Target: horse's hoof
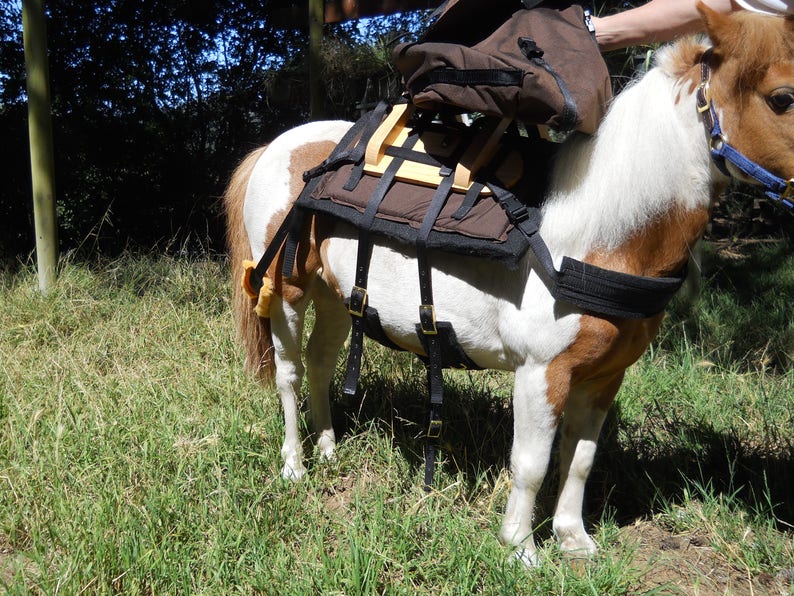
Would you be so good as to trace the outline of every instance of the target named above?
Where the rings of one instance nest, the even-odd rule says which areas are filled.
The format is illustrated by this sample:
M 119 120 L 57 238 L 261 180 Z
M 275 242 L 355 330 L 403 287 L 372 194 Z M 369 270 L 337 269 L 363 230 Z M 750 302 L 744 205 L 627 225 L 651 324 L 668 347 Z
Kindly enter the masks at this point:
M 539 567 L 540 561 L 536 551 L 525 548 L 518 548 L 513 554 L 513 559 L 519 562 L 527 568 L 534 568 Z
M 320 457 L 325 460 L 331 462 L 336 461 L 335 451 L 336 445 L 335 440 L 326 436 L 322 436 L 318 439 L 317 446 Z
M 587 558 L 597 553 L 598 548 L 595 542 L 586 534 L 579 536 L 569 536 L 560 542 L 560 549 L 566 556 L 576 558 Z
M 306 473 L 306 468 L 302 465 L 293 465 L 285 463 L 282 469 L 281 474 L 283 479 L 291 481 L 297 481 L 301 480 Z

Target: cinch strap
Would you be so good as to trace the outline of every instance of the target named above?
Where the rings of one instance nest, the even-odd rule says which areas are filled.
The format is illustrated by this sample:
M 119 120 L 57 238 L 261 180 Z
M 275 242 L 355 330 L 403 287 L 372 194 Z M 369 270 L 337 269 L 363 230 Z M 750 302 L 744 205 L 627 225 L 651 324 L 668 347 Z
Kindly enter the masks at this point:
M 367 282 L 371 251 L 370 230 L 380 205 L 385 197 L 395 178 L 396 174 L 404 161 L 399 158 L 394 158 L 380 178 L 361 218 L 357 256 L 355 284 L 351 291 L 351 297 L 348 309 L 351 315 L 352 323 L 350 346 L 346 375 L 343 387 L 343 394 L 351 396 L 355 395 L 357 389 L 363 350 L 363 340 L 365 333 L 365 310 L 367 306 Z M 420 134 L 418 128 L 407 137 L 403 146 L 410 149 L 418 141 Z
M 448 172 L 439 185 L 432 199 L 417 236 L 416 244 L 421 303 L 419 309 L 420 328 L 426 342 L 428 356 L 427 373 L 430 400 L 425 450 L 425 468 L 424 489 L 429 492 L 433 480 L 435 463 L 435 441 L 439 438 L 442 426 L 441 409 L 443 402 L 443 365 L 440 333 L 435 314 L 432 287 L 432 273 L 427 257 L 426 243 L 433 226 L 449 196 L 453 182 L 452 172 Z

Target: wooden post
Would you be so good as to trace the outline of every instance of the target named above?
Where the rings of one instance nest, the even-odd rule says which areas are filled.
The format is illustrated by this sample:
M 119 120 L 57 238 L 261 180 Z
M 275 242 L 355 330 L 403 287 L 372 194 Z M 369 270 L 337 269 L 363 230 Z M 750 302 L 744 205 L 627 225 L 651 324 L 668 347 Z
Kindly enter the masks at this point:
M 25 61 L 26 65 L 32 188 L 36 242 L 36 251 L 40 291 L 45 295 L 55 283 L 58 255 L 57 220 L 55 202 L 53 133 L 50 106 L 49 74 L 46 37 L 46 21 L 43 0 L 23 0 L 23 29 Z
M 310 48 L 309 46 L 309 81 L 310 103 L 310 120 L 317 120 L 323 118 L 324 89 L 321 70 L 322 66 L 321 52 L 322 48 L 324 16 L 324 0 L 308 0 Z

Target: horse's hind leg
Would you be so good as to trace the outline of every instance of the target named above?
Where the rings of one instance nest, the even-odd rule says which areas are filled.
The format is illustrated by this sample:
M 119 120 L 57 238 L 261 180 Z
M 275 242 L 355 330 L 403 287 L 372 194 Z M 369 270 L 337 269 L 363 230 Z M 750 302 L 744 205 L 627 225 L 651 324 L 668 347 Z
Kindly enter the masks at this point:
M 281 475 L 286 479 L 298 480 L 303 476 L 306 470 L 303 464 L 303 452 L 298 425 L 299 417 L 299 398 L 304 369 L 301 359 L 301 344 L 305 311 L 309 300 L 306 296 L 292 304 L 275 296 L 271 308 L 271 329 L 273 338 L 276 386 L 281 399 L 285 426 L 285 437 L 281 452 L 284 463 Z
M 598 437 L 609 406 L 621 383 L 623 374 L 607 384 L 606 388 L 594 393 L 574 390 L 566 406 L 561 429 L 560 444 L 560 475 L 559 494 L 553 521 L 553 529 L 562 550 L 573 554 L 590 555 L 596 552 L 597 546 L 585 530 L 582 514 L 585 484 L 591 470 L 596 450 Z
M 513 486 L 509 496 L 500 534 L 503 542 L 517 547 L 516 556 L 529 566 L 537 564 L 532 528 L 533 514 L 536 497 L 547 470 L 558 418 L 547 399 L 547 386 L 544 367 L 523 367 L 516 370 L 513 405 L 514 417 L 514 435 L 511 456 L 511 466 L 513 478 Z
M 350 329 L 350 317 L 337 295 L 323 283 L 318 281 L 313 291 L 313 301 L 315 309 L 315 323 L 307 345 L 306 360 L 313 426 L 317 437 L 317 444 L 320 455 L 329 459 L 333 456 L 336 443 L 335 435 L 332 425 L 329 397 L 329 386 L 337 364 L 339 351 Z

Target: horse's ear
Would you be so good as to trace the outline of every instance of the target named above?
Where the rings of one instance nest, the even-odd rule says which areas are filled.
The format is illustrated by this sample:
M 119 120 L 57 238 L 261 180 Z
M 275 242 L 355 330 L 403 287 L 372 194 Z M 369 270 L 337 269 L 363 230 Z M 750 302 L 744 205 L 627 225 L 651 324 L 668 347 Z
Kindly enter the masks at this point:
M 734 42 L 740 34 L 738 23 L 728 15 L 717 12 L 709 7 L 701 1 L 697 5 L 697 9 L 700 14 L 707 33 L 713 44 L 717 46 Z

